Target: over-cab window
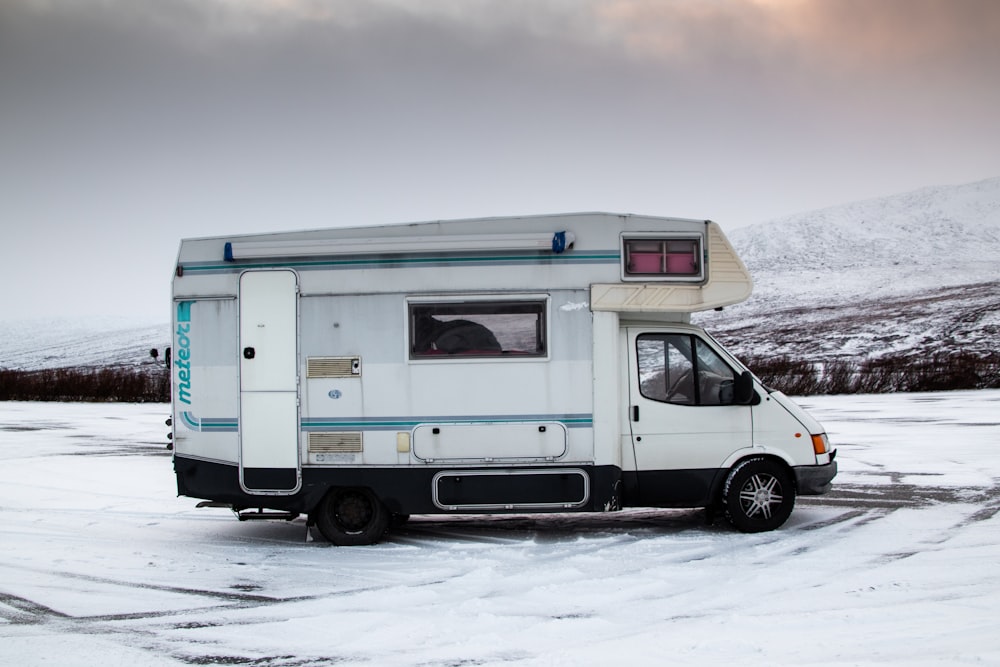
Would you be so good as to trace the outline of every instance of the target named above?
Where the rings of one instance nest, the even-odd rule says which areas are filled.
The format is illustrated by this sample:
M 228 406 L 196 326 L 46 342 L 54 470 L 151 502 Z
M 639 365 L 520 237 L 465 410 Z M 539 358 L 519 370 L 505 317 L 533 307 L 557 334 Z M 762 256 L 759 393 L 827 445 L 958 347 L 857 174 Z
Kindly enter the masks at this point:
M 409 350 L 411 359 L 504 357 L 515 358 L 546 356 L 546 301 L 542 299 L 530 300 L 487 300 L 424 302 L 410 302 L 408 306 L 409 326 Z
M 623 279 L 660 280 L 701 281 L 704 275 L 702 245 L 700 237 L 682 237 L 678 238 L 623 238 Z
M 637 339 L 638 374 L 640 392 L 646 399 L 684 405 L 733 405 L 736 374 L 720 356 L 698 336 L 685 334 L 642 334 Z

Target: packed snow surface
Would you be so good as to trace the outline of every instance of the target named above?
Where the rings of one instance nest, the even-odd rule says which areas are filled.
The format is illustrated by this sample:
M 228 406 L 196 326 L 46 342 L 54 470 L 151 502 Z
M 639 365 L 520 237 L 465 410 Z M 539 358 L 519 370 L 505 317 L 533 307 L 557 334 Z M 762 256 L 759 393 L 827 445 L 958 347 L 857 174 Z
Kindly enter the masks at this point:
M 305 521 L 239 523 L 224 509 L 196 509 L 194 499 L 176 498 L 162 405 L 0 403 L 0 665 L 248 665 L 274 667 L 334 665 L 877 665 L 1000 664 L 1000 461 L 1000 390 L 927 394 L 819 397 L 801 401 L 826 426 L 839 451 L 840 474 L 827 497 L 801 498 L 789 522 L 777 532 L 745 535 L 718 523 L 709 527 L 697 511 L 639 509 L 603 515 L 537 515 L 510 517 L 415 517 L 376 546 L 344 548 L 306 539 Z

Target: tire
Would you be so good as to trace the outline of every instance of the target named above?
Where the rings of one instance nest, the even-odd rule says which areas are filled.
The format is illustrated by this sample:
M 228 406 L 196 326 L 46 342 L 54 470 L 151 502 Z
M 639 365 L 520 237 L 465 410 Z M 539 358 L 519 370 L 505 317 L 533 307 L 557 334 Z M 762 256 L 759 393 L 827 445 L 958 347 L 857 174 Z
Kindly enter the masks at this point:
M 778 528 L 789 518 L 795 504 L 795 490 L 793 481 L 787 467 L 777 461 L 761 457 L 743 460 L 731 470 L 723 487 L 722 500 L 727 520 L 739 531 L 749 533 L 769 531 Z
M 340 546 L 370 545 L 378 542 L 385 533 L 389 523 L 390 515 L 372 491 L 366 488 L 335 488 L 327 493 L 317 507 L 315 512 L 316 524 L 322 535 L 333 544 Z

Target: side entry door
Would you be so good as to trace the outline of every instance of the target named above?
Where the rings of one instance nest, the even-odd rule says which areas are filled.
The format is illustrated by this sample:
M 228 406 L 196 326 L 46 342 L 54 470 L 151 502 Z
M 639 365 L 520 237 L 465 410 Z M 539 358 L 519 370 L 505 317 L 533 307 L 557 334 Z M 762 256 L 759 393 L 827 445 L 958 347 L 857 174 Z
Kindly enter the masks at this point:
M 246 492 L 254 494 L 293 494 L 300 488 L 298 371 L 297 352 L 298 326 L 298 292 L 297 275 L 291 270 L 261 270 L 244 272 L 240 277 L 239 304 L 240 399 L 239 404 L 240 482 Z
M 662 331 L 628 328 L 627 333 L 629 423 L 640 496 L 650 505 L 697 503 L 707 500 L 712 481 L 723 462 L 736 450 L 752 445 L 751 407 L 734 403 L 737 373 L 707 341 L 692 331 Z

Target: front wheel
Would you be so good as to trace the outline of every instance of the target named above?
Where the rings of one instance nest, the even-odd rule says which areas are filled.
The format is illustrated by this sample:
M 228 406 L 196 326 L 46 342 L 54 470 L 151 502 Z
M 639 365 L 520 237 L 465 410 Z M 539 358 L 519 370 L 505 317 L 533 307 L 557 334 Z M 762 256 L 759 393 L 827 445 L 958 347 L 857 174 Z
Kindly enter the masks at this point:
M 316 524 L 323 536 L 332 543 L 339 546 L 352 546 L 374 544 L 382 537 L 388 526 L 390 517 L 383 505 L 371 490 L 364 488 L 336 488 L 328 492 L 316 509 L 315 514 Z
M 755 457 L 741 462 L 730 471 L 723 488 L 722 501 L 728 521 L 740 531 L 749 533 L 773 530 L 781 526 L 789 517 L 794 507 L 795 491 L 792 479 L 786 467 L 775 461 L 761 457 Z

